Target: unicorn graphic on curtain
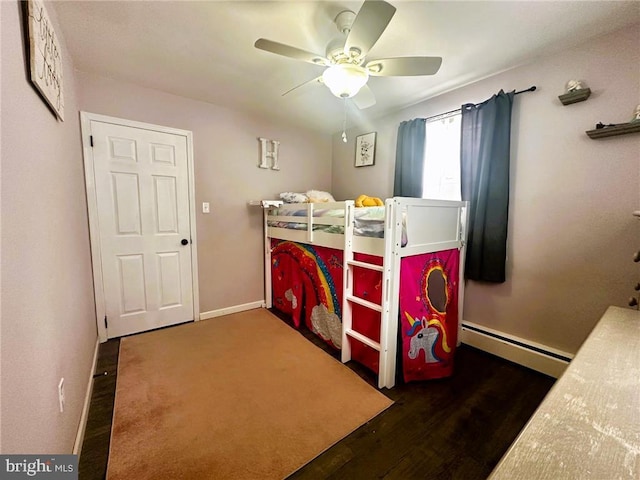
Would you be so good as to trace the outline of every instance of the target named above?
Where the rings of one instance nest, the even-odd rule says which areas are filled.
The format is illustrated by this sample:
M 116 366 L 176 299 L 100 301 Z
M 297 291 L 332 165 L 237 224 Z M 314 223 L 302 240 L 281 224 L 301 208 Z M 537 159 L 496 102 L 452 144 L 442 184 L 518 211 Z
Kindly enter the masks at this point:
M 408 353 L 408 357 L 413 360 L 417 359 L 421 350 L 424 352 L 425 363 L 437 363 L 442 361 L 436 353 L 436 346 L 442 331 L 442 347 L 445 352 L 449 353 L 451 350 L 447 342 L 446 333 L 442 324 L 439 319 L 435 317 L 428 321 L 424 316 L 420 320 L 412 318 L 408 312 L 404 313 L 411 327 L 406 333 L 410 338 L 410 344 Z

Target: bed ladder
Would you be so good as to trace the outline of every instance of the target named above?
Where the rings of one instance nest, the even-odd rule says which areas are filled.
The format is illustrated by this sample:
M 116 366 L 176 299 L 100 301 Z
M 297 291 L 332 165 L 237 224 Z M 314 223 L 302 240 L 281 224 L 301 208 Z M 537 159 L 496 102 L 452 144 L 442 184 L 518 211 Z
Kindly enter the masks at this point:
M 383 259 L 383 266 L 355 260 L 353 247 L 354 211 L 355 205 L 346 205 L 345 218 L 345 245 L 343 253 L 343 286 L 342 336 L 341 359 L 344 364 L 352 359 L 351 344 L 352 338 L 377 351 L 379 356 L 378 388 L 391 388 L 395 385 L 396 355 L 397 345 L 396 341 L 397 321 L 390 321 L 393 317 L 397 318 L 397 307 L 393 313 L 389 309 L 389 299 L 392 290 L 397 290 L 398 286 L 391 283 L 392 273 L 389 265 L 385 265 L 384 258 L 391 258 L 392 252 L 385 252 Z M 382 277 L 382 305 L 368 301 L 359 297 L 354 294 L 354 268 L 362 268 L 380 272 Z M 356 304 L 380 313 L 380 342 L 376 341 L 353 329 L 352 321 L 353 317 L 352 304 Z M 387 205 L 386 211 L 388 215 L 391 210 L 391 205 Z M 390 241 L 385 245 L 391 245 Z M 396 273 L 395 278 L 399 278 Z
M 383 266 L 354 260 L 350 259 L 345 262 L 348 278 L 344 292 L 346 301 L 348 302 L 348 312 L 343 312 L 343 328 L 346 335 L 359 341 L 380 352 L 381 348 L 381 344 L 352 329 L 352 312 L 350 307 L 353 303 L 358 304 L 372 310 L 382 313 L 382 306 L 372 302 L 363 299 L 354 295 L 353 290 L 354 267 L 364 268 L 376 271 L 383 272 Z M 349 350 L 347 354 L 350 360 L 350 347 L 347 343 L 347 349 L 343 344 L 342 354 L 344 363 L 345 350 Z M 345 317 L 348 317 L 348 321 L 349 325 L 345 325 Z

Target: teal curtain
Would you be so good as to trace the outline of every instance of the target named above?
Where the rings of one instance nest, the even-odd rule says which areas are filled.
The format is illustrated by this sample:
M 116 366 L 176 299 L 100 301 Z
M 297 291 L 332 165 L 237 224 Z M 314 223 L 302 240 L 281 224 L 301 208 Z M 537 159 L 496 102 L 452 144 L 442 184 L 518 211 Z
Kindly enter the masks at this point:
M 511 118 L 514 92 L 505 93 L 501 91 L 483 103 L 475 105 L 469 104 L 461 106 L 461 182 L 462 200 L 469 200 L 469 214 L 468 237 L 465 270 L 465 278 L 475 280 L 502 283 L 506 278 L 507 235 L 508 227 Z
M 393 196 L 411 197 L 422 198 L 422 184 L 426 134 L 426 120 L 425 118 L 401 122 L 398 131 L 396 154 L 394 186 Z

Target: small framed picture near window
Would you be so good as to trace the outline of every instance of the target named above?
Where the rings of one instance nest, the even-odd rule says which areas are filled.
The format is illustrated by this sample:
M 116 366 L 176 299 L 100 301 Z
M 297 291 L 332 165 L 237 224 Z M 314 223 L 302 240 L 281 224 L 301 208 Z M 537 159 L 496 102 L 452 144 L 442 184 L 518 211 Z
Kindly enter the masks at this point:
M 375 157 L 376 131 L 361 135 L 356 137 L 355 167 L 371 166 L 374 165 Z

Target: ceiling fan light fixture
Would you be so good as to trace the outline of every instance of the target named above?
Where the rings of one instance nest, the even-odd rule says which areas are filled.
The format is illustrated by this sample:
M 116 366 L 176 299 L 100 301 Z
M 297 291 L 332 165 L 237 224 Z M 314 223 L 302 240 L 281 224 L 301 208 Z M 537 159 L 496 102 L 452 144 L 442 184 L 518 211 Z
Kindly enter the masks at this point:
M 358 65 L 350 64 L 336 64 L 326 69 L 322 75 L 323 81 L 335 96 L 341 98 L 350 98 L 357 94 L 362 87 L 367 83 L 369 77 L 368 70 Z

